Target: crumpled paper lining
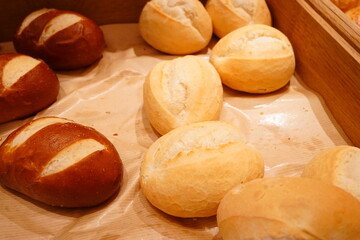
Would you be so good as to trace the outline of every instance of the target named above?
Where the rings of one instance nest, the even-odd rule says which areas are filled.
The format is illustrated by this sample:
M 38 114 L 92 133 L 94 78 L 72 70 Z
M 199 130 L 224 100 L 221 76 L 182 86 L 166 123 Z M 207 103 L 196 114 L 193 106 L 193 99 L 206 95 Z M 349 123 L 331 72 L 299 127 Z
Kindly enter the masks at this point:
M 137 24 L 117 24 L 101 26 L 108 44 L 102 59 L 88 68 L 72 71 L 57 72 L 61 87 L 57 102 L 36 115 L 22 120 L 14 121 L 0 125 L 0 144 L 11 131 L 33 119 L 45 116 L 55 116 L 67 118 L 94 128 L 106 136 L 116 146 L 124 165 L 124 177 L 121 189 L 117 195 L 101 206 L 87 209 L 70 209 L 54 208 L 32 200 L 23 195 L 8 189 L 0 187 L 0 217 L 1 239 L 179 239 L 220 239 L 215 217 L 183 219 L 170 216 L 151 206 L 142 193 L 139 184 L 139 169 L 142 157 L 146 150 L 159 136 L 151 127 L 142 108 L 142 86 L 146 75 L 157 62 L 176 57 L 158 52 L 145 43 L 140 36 Z M 304 86 L 295 74 L 288 86 L 274 93 L 263 95 L 253 95 L 232 90 L 224 86 L 224 104 L 220 119 L 229 122 L 243 129 L 249 143 L 255 146 L 263 155 L 266 165 L 266 176 L 299 176 L 306 162 L 322 149 L 336 145 L 351 144 L 332 120 L 320 98 Z M 0 52 L 14 52 L 12 43 L 0 43 Z M 202 57 L 207 58 L 216 40 L 214 39 L 206 50 L 197 54 Z

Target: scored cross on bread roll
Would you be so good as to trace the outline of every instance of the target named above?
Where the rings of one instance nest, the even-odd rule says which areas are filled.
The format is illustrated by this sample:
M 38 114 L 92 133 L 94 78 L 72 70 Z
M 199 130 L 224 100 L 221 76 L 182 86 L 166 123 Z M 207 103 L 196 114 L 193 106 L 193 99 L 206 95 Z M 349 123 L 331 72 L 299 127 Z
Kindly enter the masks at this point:
M 31 198 L 53 206 L 68 207 L 90 207 L 101 203 L 110 198 L 119 189 L 122 177 L 122 162 L 115 148 L 107 138 L 92 128 L 81 125 L 67 119 L 52 117 L 43 117 L 35 120 L 21 127 L 10 134 L 0 147 L 0 183 L 5 186 L 27 195 Z
M 100 28 L 91 20 L 80 14 L 70 11 L 66 11 L 54 9 L 41 9 L 31 13 L 23 20 L 16 33 L 13 40 L 14 45 L 17 51 L 34 57 L 43 59 L 52 69 L 74 69 L 86 66 L 92 64 L 101 57 L 105 46 L 105 42 L 103 34 Z
M 152 0 L 147 2 L 141 13 L 139 21 L 139 26 L 141 35 L 148 44 L 160 51 L 171 54 L 190 54 L 201 50 L 207 46 L 212 36 L 212 24 L 211 19 L 201 2 L 198 0 Z
M 56 75 L 44 62 L 22 54 L 0 54 L 0 123 L 1 123 L 13 120 L 33 114 L 52 104 L 56 100 L 59 90 L 59 81 Z
M 214 120 L 218 120 L 222 108 L 223 98 L 223 91 L 220 78 L 214 67 L 208 61 L 197 56 L 187 56 L 160 62 L 149 73 L 144 83 L 144 109 L 151 124 L 160 134 L 164 134 L 177 127 L 196 122 Z
M 179 217 L 206 217 L 215 215 L 219 202 L 228 191 L 237 184 L 246 182 L 256 178 L 264 177 L 264 162 L 259 152 L 245 141 L 245 137 L 240 129 L 228 123 L 219 121 L 208 121 L 189 124 L 175 129 L 164 135 L 152 144 L 144 156 L 141 166 L 140 184 L 144 194 L 151 204 L 168 214 Z

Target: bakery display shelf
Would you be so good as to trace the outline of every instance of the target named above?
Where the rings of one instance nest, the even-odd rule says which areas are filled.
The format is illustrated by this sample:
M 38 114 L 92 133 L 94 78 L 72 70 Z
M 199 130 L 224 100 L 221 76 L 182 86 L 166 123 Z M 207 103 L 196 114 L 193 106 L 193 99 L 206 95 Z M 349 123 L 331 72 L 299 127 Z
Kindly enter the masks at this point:
M 151 127 L 142 108 L 142 84 L 147 73 L 156 63 L 175 57 L 155 51 L 140 38 L 136 22 L 146 0 L 81 0 L 77 1 L 67 0 L 8 1 L 0 0 L 0 8 L 4 12 L 0 16 L 0 53 L 13 51 L 11 38 L 18 24 L 29 12 L 44 7 L 64 8 L 82 13 L 99 24 L 104 32 L 107 45 L 103 58 L 95 64 L 83 69 L 57 72 L 61 85 L 58 102 L 38 114 L 22 120 L 0 124 L 0 144 L 12 130 L 34 118 L 53 115 L 71 119 L 94 128 L 109 138 L 118 150 L 124 165 L 124 178 L 120 192 L 107 202 L 97 207 L 86 209 L 73 209 L 53 208 L 8 189 L 0 187 L 0 230 L 4 239 L 201 239 L 221 240 L 215 217 L 182 219 L 170 216 L 151 206 L 142 193 L 139 184 L 139 169 L 143 154 L 159 136 Z M 293 46 L 296 58 L 296 72 L 289 85 L 277 92 L 265 95 L 254 95 L 242 93 L 224 87 L 224 103 L 221 118 L 243 128 L 250 142 L 260 149 L 266 161 L 265 176 L 298 176 L 309 159 L 322 148 L 347 144 L 360 147 L 360 72 L 359 31 L 325 0 L 266 0 L 272 14 L 274 26 L 287 35 Z M 208 48 L 196 54 L 207 59 L 217 39 L 215 36 Z M 337 18 L 343 22 L 337 23 Z

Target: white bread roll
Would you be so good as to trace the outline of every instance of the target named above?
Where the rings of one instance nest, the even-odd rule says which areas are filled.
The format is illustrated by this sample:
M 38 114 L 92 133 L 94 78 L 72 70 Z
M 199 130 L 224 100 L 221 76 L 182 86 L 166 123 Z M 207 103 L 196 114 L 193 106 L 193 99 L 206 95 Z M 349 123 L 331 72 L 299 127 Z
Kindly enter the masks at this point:
M 42 59 L 53 69 L 74 69 L 86 66 L 92 64 L 101 57 L 105 46 L 105 42 L 103 34 L 100 28 L 91 20 L 80 14 L 73 12 L 54 9 L 41 9 L 31 13 L 23 20 L 14 37 L 13 42 L 15 47 L 18 52 Z
M 360 4 L 360 1 L 358 0 L 331 0 L 331 2 L 332 2 L 339 8 L 343 11 L 348 11 L 348 10 L 357 6 Z
M 266 3 L 265 0 L 208 0 L 206 4 L 206 8 L 212 20 L 214 33 L 220 38 L 221 38 L 232 31 L 238 28 L 245 26 L 249 24 L 261 24 L 270 25 L 272 24 L 271 15 Z
M 275 178 L 269 178 L 257 179 L 247 183 L 239 185 L 227 193 L 220 203 L 217 214 L 217 219 L 219 230 L 222 236 L 223 240 L 290 240 L 355 240 L 360 239 L 360 202 L 355 198 L 343 190 L 332 185 L 318 180 L 296 177 L 277 177 Z
M 190 124 L 171 131 L 154 142 L 145 154 L 141 167 L 141 175 L 140 180 L 142 191 L 151 204 L 168 214 L 179 217 L 206 217 L 215 215 L 219 202 L 228 191 L 237 184 L 246 182 L 256 178 L 263 177 L 264 171 L 264 163 L 262 158 L 255 148 L 245 143 L 244 137 L 240 129 L 227 123 L 218 121 L 210 121 Z
M 141 13 L 139 21 L 139 26 L 141 35 L 146 42 L 156 49 L 163 52 L 171 54 L 190 54 L 201 50 L 207 46 L 212 36 L 212 24 L 211 19 L 201 2 L 197 0 L 152 0 L 147 2 Z
M 56 101 L 59 90 L 59 81 L 56 75 L 44 62 L 25 55 L 8 53 L 10 54 L 0 54 L 0 123 L 1 123 L 25 117 L 38 112 Z
M 53 206 L 68 207 L 90 207 L 104 202 L 117 192 L 120 186 L 122 177 L 122 162 L 115 148 L 107 138 L 92 128 L 81 125 L 67 119 L 52 117 L 46 117 L 37 119 L 19 128 L 9 135 L 0 147 L 0 183 L 5 186 L 24 194 L 31 198 Z
M 358 26 L 360 26 L 360 4 L 359 6 L 352 8 L 344 13 Z
M 360 201 L 360 149 L 356 147 L 350 146 L 337 146 L 322 150 L 309 161 L 305 167 L 302 174 L 303 177 L 313 178 L 328 182 L 337 186 L 352 194 L 354 196 Z
M 291 44 L 286 36 L 278 30 L 270 26 L 258 24 L 253 24 L 235 30 L 219 40 L 212 50 L 210 58 L 210 61 L 219 73 L 222 81 L 227 86 L 236 90 L 252 93 L 268 93 L 279 89 L 288 83 L 295 70 L 295 59 L 293 50 Z
M 211 120 L 218 120 L 222 108 L 223 98 L 223 91 L 220 78 L 214 67 L 206 60 L 196 56 L 186 56 L 171 60 L 160 62 L 149 72 L 144 84 L 144 109 L 149 120 L 152 125 L 160 134 L 164 134 L 177 127 L 196 122 Z

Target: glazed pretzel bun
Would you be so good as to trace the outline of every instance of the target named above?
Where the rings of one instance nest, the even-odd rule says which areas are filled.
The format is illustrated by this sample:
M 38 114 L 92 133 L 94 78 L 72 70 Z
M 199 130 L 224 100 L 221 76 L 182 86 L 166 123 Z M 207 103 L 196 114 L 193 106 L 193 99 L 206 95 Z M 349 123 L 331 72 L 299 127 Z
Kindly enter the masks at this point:
M 122 162 L 114 146 L 101 134 L 92 128 L 81 125 L 67 119 L 52 117 L 46 117 L 37 119 L 21 127 L 10 134 L 0 147 L 0 183 L 5 186 L 24 194 L 31 198 L 53 206 L 68 207 L 88 207 L 97 205 L 110 198 L 119 189 L 122 177 Z
M 6 122 L 28 116 L 37 112 L 47 107 L 55 101 L 56 101 L 59 90 L 59 81 L 56 75 L 44 62 L 22 54 L 0 54 L 0 123 Z
M 14 37 L 13 42 L 15 47 L 18 52 L 42 59 L 53 69 L 74 69 L 86 66 L 92 64 L 101 57 L 105 46 L 105 42 L 103 34 L 100 28 L 91 20 L 80 14 L 73 12 L 54 9 L 41 9 L 31 13 L 23 20 Z

